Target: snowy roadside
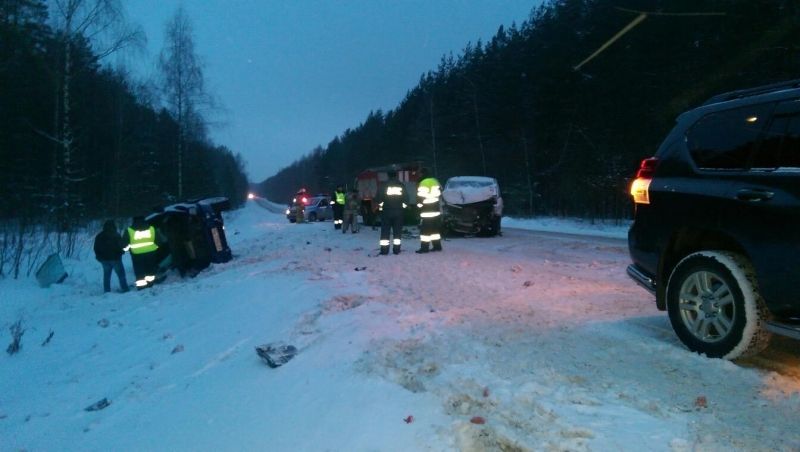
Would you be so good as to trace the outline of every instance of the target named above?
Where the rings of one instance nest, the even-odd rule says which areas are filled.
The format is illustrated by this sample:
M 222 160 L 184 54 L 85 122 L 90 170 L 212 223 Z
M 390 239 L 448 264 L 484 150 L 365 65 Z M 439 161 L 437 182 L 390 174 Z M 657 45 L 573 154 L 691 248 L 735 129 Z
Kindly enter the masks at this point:
M 504 228 L 509 228 L 529 230 L 533 231 L 552 232 L 581 235 L 625 239 L 631 222 L 627 220 L 609 221 L 611 220 L 599 221 L 592 221 L 579 219 L 548 217 L 540 217 L 527 219 L 523 218 L 503 217 L 502 224 Z
M 451 239 L 442 253 L 415 256 L 416 240 L 407 238 L 400 256 L 374 257 L 378 233 L 366 227 L 358 235 L 335 233 L 330 222 L 292 225 L 281 215 L 251 204 L 226 218 L 228 237 L 236 257 L 231 263 L 216 266 L 192 280 L 171 279 L 149 292 L 100 295 L 99 270 L 94 262 L 69 262 L 73 276 L 48 293 L 23 282 L 0 281 L 5 300 L 0 305 L 0 328 L 22 317 L 27 328 L 20 354 L 0 358 L 0 436 L 3 449 L 68 450 L 699 450 L 797 450 L 800 446 L 800 375 L 772 372 L 690 354 L 675 339 L 665 315 L 657 311 L 650 297 L 626 278 L 627 249 L 623 241 L 533 233 L 505 223 L 503 237 Z M 269 369 L 256 357 L 253 346 L 279 340 L 298 346 L 300 354 L 282 368 Z M 86 412 L 82 409 L 105 396 L 113 402 L 102 411 Z M 39 345 L 50 330 L 56 332 L 48 346 Z M 788 357 L 790 367 L 798 362 L 796 352 Z

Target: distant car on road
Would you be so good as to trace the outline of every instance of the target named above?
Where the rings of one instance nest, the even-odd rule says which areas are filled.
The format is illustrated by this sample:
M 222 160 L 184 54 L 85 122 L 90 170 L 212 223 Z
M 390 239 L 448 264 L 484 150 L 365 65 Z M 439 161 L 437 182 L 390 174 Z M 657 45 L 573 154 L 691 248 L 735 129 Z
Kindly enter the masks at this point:
M 491 177 L 473 176 L 457 176 L 447 180 L 442 193 L 443 224 L 446 231 L 468 234 L 499 235 L 501 231 L 501 220 L 503 208 L 503 202 L 497 180 Z
M 333 210 L 330 204 L 330 197 L 326 195 L 318 195 L 308 199 L 305 209 L 304 214 L 305 221 L 311 222 L 314 221 L 323 221 L 333 219 Z M 289 221 L 293 223 L 296 221 L 296 206 L 290 205 L 286 211 L 286 216 Z
M 756 354 L 767 346 L 771 333 L 800 338 L 800 173 L 800 81 L 795 81 L 728 93 L 713 97 L 703 105 L 680 115 L 675 126 L 653 157 L 643 160 L 630 190 L 637 210 L 627 239 L 632 261 L 627 273 L 638 283 L 654 294 L 657 308 L 667 311 L 675 333 L 690 350 L 712 357 L 731 359 Z

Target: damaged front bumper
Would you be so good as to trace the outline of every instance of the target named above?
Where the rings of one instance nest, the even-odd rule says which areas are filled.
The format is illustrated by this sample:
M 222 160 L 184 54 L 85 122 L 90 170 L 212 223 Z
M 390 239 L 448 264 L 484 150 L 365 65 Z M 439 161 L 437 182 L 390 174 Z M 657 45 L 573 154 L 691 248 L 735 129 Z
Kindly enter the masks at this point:
M 496 234 L 500 232 L 500 216 L 495 214 L 494 202 L 490 200 L 468 204 L 443 204 L 443 223 L 446 230 L 467 234 Z

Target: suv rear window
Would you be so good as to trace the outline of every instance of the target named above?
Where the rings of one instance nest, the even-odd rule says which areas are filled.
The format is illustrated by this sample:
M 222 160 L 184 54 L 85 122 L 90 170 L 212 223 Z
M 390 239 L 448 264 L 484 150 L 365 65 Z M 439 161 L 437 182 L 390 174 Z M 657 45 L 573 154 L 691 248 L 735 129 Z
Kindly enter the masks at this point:
M 791 168 L 800 168 L 800 113 L 794 112 L 790 114 L 776 114 L 770 125 L 754 160 L 753 168 L 764 169 Z
M 745 169 L 766 121 L 772 108 L 773 104 L 761 104 L 708 114 L 696 122 L 687 133 L 687 145 L 691 156 L 698 168 L 727 170 L 738 169 Z

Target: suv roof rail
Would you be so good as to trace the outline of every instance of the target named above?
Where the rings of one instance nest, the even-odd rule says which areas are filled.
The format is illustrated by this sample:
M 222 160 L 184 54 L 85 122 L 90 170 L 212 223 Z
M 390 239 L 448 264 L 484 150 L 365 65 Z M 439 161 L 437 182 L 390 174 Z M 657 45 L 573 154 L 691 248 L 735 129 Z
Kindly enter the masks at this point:
M 793 80 L 786 81 L 745 89 L 732 91 L 716 95 L 705 101 L 701 106 L 748 97 L 787 89 L 800 88 L 800 79 L 795 79 Z

